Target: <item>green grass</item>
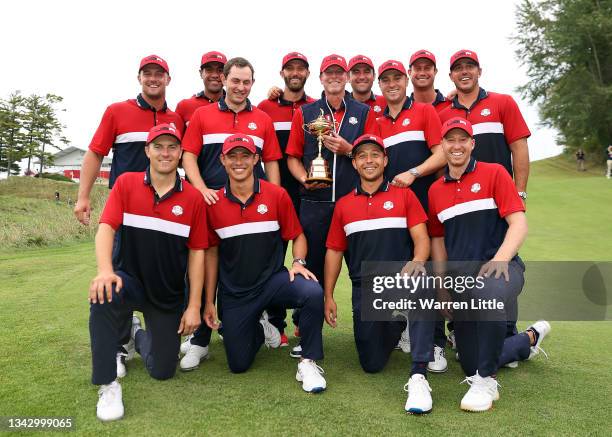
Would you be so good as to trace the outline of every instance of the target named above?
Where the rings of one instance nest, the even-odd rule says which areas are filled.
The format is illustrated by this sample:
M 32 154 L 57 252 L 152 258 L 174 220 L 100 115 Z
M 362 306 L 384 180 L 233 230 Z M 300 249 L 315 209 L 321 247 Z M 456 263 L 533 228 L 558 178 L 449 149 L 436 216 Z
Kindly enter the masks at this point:
M 402 388 L 408 377 L 409 356 L 395 351 L 383 373 L 366 375 L 358 364 L 352 333 L 349 284 L 344 271 L 336 293 L 340 310 L 338 329 L 324 328 L 325 359 L 320 363 L 326 372 L 328 390 L 320 395 L 306 395 L 294 378 L 296 361 L 288 357 L 288 349 L 261 350 L 251 370 L 236 376 L 228 371 L 222 343 L 215 333 L 211 346 L 211 358 L 192 373 L 178 373 L 174 379 L 162 382 L 149 378 L 139 357 L 128 364 L 128 375 L 122 382 L 126 412 L 124 420 L 104 425 L 95 419 L 96 389 L 89 383 L 91 364 L 89 345 L 87 287 L 96 270 L 92 244 L 88 242 L 41 249 L 29 249 L 0 253 L 0 322 L 0 415 L 74 415 L 78 434 L 163 435 L 298 435 L 407 435 L 611 435 L 612 365 L 608 356 L 612 346 L 612 324 L 608 322 L 553 322 L 553 332 L 543 345 L 550 357 L 521 363 L 518 369 L 500 371 L 501 398 L 490 413 L 464 414 L 457 406 L 466 389 L 458 363 L 449 357 L 450 372 L 429 377 L 434 397 L 434 413 L 424 417 L 407 416 L 403 411 L 405 394 Z M 612 185 L 599 175 L 572 174 L 553 160 L 534 164 L 529 189 L 530 236 L 522 253 L 527 260 L 610 260 L 610 227 L 605 224 L 612 215 L 610 196 Z M 575 229 L 581 229 L 581 242 L 573 237 Z M 581 208 L 561 206 L 581 201 Z

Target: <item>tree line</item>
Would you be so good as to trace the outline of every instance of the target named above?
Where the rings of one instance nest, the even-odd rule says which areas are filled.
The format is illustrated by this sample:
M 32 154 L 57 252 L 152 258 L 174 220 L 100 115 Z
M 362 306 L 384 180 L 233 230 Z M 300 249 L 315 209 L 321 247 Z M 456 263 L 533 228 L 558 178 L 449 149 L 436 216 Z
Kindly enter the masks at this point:
M 543 123 L 559 132 L 558 143 L 565 145 L 566 151 L 572 153 L 580 148 L 593 153 L 596 160 L 605 160 L 604 150 L 612 141 L 612 0 L 523 0 L 516 9 L 517 32 L 512 38 L 518 46 L 517 57 L 520 63 L 527 67 L 528 83 L 518 89 L 531 103 L 537 103 Z
M 6 98 L 0 98 L 0 172 L 6 172 L 7 176 L 18 175 L 20 171 L 19 162 L 27 158 L 27 174 L 34 171 L 34 158 L 38 158 L 38 172 L 42 173 L 44 166 L 52 164 L 53 150 L 59 150 L 69 142 L 63 135 L 63 127 L 58 117 L 58 113 L 64 110 L 58 107 L 64 98 L 53 94 L 23 96 L 20 91 L 14 91 Z

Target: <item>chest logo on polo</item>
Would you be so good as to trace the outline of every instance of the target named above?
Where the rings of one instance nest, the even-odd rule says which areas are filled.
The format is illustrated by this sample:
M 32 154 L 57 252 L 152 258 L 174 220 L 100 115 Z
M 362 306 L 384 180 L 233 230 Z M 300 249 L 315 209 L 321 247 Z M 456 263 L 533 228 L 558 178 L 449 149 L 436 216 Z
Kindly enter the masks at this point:
M 388 211 L 392 209 L 393 207 L 394 209 L 394 203 L 391 201 L 386 201 L 385 203 L 384 201 L 383 208 Z
M 266 205 L 264 204 L 259 204 L 257 208 L 257 212 L 263 215 L 264 214 L 268 212 L 268 209 Z
M 374 111 L 378 113 L 381 112 L 381 107 L 379 105 L 375 105 L 373 108 Z
M 349 118 L 349 123 L 352 125 L 356 125 L 358 122 L 357 118 L 353 116 Z
M 181 206 L 177 205 L 173 206 L 171 211 L 173 215 L 178 216 L 182 215 L 183 213 L 183 209 Z
M 248 128 L 252 130 L 256 130 L 257 128 L 257 127 L 256 123 L 252 122 L 251 121 L 248 125 Z
M 408 126 L 410 123 L 411 122 L 409 118 L 405 118 L 402 122 L 402 126 Z
M 476 193 L 478 193 L 480 191 L 481 187 L 482 186 L 478 183 L 474 183 L 471 188 L 471 192 Z
M 484 108 L 480 113 L 481 116 L 489 116 L 491 113 L 490 109 L 486 108 Z

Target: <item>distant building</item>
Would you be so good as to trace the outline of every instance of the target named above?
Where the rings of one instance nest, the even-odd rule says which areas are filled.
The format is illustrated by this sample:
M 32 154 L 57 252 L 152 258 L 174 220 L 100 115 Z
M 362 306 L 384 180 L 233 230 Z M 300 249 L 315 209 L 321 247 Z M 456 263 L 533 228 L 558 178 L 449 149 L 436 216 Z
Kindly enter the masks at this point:
M 54 155 L 54 161 L 52 166 L 45 166 L 45 171 L 51 173 L 58 173 L 63 175 L 76 181 L 80 180 L 80 171 L 85 153 L 85 150 L 72 146 L 60 151 Z M 98 178 L 109 180 L 110 169 L 112 158 L 107 156 L 103 158 L 102 164 Z

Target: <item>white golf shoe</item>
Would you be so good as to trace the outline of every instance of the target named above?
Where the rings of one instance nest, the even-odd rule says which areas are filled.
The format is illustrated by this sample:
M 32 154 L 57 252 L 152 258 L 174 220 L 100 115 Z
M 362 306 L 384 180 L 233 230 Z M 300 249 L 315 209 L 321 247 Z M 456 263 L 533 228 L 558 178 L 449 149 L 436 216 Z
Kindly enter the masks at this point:
M 114 381 L 110 384 L 101 386 L 98 392 L 99 398 L 97 405 L 97 417 L 102 421 L 111 421 L 121 419 L 124 415 L 124 406 L 122 400 L 122 388 L 118 381 Z
M 480 412 L 489 410 L 493 406 L 493 401 L 497 401 L 499 399 L 498 384 L 495 378 L 489 377 L 482 378 L 477 372 L 475 375 L 465 378 L 464 382 L 470 385 L 469 389 L 462 399 L 460 404 L 460 408 L 465 411 Z
M 180 361 L 180 369 L 183 371 L 189 371 L 198 368 L 201 361 L 208 358 L 209 354 L 209 350 L 208 346 L 203 347 L 196 345 L 191 345 L 184 356 Z
M 309 393 L 320 393 L 326 389 L 326 381 L 323 375 L 324 371 L 321 367 L 317 365 L 315 361 L 308 359 L 303 359 L 298 364 L 296 379 L 298 382 L 302 382 L 302 386 L 303 390 Z
M 410 377 L 409 381 L 404 385 L 404 390 L 409 393 L 405 404 L 405 412 L 412 414 L 426 414 L 431 412 L 432 408 L 432 404 L 431 389 L 427 380 L 423 374 L 415 374 Z
M 445 356 L 445 351 L 442 347 L 434 346 L 434 360 L 428 363 L 427 370 L 436 373 L 445 373 L 448 369 L 448 365 L 447 360 Z

